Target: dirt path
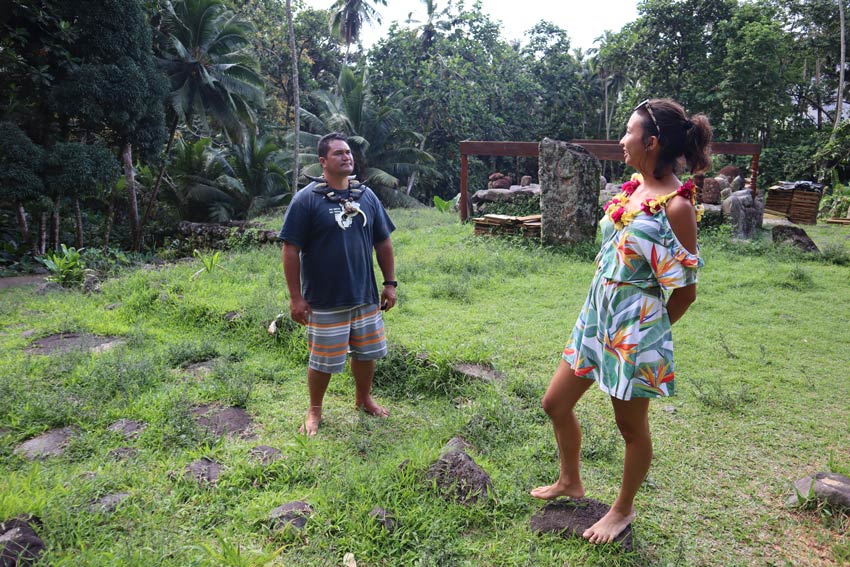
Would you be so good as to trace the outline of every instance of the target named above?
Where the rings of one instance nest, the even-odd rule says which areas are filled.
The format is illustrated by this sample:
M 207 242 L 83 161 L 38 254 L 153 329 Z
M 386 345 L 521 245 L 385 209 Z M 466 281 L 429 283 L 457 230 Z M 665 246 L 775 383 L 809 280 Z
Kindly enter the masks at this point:
M 45 275 L 27 275 L 25 276 L 5 277 L 0 279 L 0 289 L 4 289 L 14 287 L 18 287 L 28 285 L 37 284 L 45 282 Z

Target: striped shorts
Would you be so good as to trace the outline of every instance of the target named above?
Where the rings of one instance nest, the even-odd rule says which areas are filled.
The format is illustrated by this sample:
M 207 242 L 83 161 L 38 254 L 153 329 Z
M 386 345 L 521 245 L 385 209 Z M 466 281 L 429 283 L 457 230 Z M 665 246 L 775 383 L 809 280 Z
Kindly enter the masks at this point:
M 350 352 L 353 359 L 364 360 L 373 360 L 385 357 L 387 352 L 382 313 L 376 304 L 366 304 L 355 307 L 331 310 L 312 310 L 307 327 L 308 344 L 310 352 L 309 368 L 328 373 L 338 373 L 344 370 L 347 354 Z

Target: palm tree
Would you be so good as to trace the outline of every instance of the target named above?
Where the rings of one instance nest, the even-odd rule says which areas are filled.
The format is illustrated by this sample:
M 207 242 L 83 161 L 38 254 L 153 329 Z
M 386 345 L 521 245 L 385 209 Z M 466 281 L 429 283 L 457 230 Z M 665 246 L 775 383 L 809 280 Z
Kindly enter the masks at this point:
M 337 35 L 346 45 L 346 49 L 343 67 L 347 66 L 349 53 L 351 44 L 358 41 L 364 24 L 374 22 L 381 24 L 381 18 L 376 9 L 371 5 L 369 0 L 336 0 L 330 9 L 330 18 L 329 22 L 331 33 Z M 387 0 L 375 0 L 375 4 L 387 5 Z
M 407 177 L 417 170 L 433 172 L 427 164 L 433 163 L 435 158 L 417 146 L 423 138 L 421 134 L 402 128 L 404 96 L 399 92 L 393 93 L 383 103 L 378 103 L 371 94 L 366 71 L 356 74 L 348 67 L 342 69 L 338 84 L 339 94 L 323 91 L 314 92 L 313 97 L 319 110 L 317 114 L 302 110 L 306 126 L 313 134 L 302 134 L 302 145 L 315 144 L 321 135 L 334 131 L 341 131 L 349 135 L 349 143 L 355 158 L 355 176 L 375 190 L 385 203 L 393 198 L 394 191 L 399 185 L 399 177 Z M 306 173 L 313 175 L 321 174 L 317 163 L 306 169 Z
M 294 123 L 294 140 L 300 139 L 300 94 L 298 60 L 298 54 L 296 47 L 293 16 L 291 0 L 286 0 L 286 7 L 289 41 L 289 46 L 291 55 L 292 71 L 292 83 Z M 298 181 L 300 165 L 299 152 L 298 144 L 294 144 L 292 176 L 292 182 L 291 186 L 293 194 L 298 191 Z
M 208 116 L 224 129 L 233 140 L 240 141 L 244 136 L 244 124 L 253 126 L 255 119 L 253 108 L 264 104 L 263 82 L 257 62 L 250 50 L 252 26 L 229 10 L 220 0 L 181 0 L 173 4 L 168 3 L 164 16 L 167 49 L 162 60 L 162 64 L 171 84 L 169 115 L 170 129 L 165 155 L 169 154 L 180 121 L 190 127 L 196 118 L 206 125 Z M 159 190 L 166 165 L 163 163 L 141 224 L 143 228 Z
M 232 169 L 231 180 L 223 187 L 231 198 L 232 208 L 238 218 L 250 218 L 270 207 L 279 205 L 291 196 L 288 191 L 286 172 L 279 162 L 282 153 L 277 145 L 270 140 L 250 133 L 242 144 L 233 145 L 230 149 L 228 161 Z

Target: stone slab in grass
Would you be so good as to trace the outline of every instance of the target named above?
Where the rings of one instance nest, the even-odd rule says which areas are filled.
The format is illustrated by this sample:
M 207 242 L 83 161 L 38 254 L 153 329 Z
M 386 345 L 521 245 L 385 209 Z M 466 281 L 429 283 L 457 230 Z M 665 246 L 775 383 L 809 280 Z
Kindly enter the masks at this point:
M 532 531 L 536 533 L 552 533 L 557 534 L 566 539 L 574 537 L 581 538 L 583 533 L 607 513 L 610 507 L 602 502 L 587 498 L 579 499 L 560 499 L 548 503 L 532 517 L 530 523 Z M 614 541 L 622 546 L 625 551 L 632 551 L 632 534 L 631 523 Z
M 470 379 L 483 381 L 488 383 L 501 381 L 505 376 L 491 367 L 485 365 L 473 363 L 459 363 L 452 366 L 452 370 Z
M 222 467 L 221 464 L 206 457 L 204 457 L 189 464 L 184 470 L 184 478 L 197 481 L 202 484 L 212 484 L 218 481 Z
M 462 450 L 450 450 L 444 454 L 429 467 L 426 477 L 435 481 L 440 491 L 446 498 L 454 500 L 462 504 L 475 504 L 482 500 L 486 501 L 493 488 L 492 482 L 489 475 L 485 470 L 475 463 L 474 459 Z
M 207 405 L 196 407 L 193 411 L 196 421 L 200 426 L 206 428 L 215 435 L 223 437 L 226 436 L 231 437 L 236 436 L 244 438 L 251 438 L 250 428 L 253 424 L 252 418 L 244 409 L 236 407 L 225 407 L 221 408 Z
M 30 460 L 61 456 L 75 432 L 74 427 L 65 427 L 65 428 L 50 430 L 39 436 L 28 440 L 17 447 L 14 451 L 15 454 L 24 458 Z
M 123 501 L 127 499 L 130 495 L 129 493 L 122 492 L 106 495 L 92 501 L 89 506 L 90 511 L 97 513 L 110 513 L 115 511 Z
M 270 518 L 275 528 L 282 529 L 288 526 L 292 526 L 298 529 L 302 529 L 306 524 L 309 517 L 313 512 L 312 508 L 308 503 L 301 501 L 292 501 L 276 508 L 270 513 Z
M 810 491 L 813 499 L 850 512 L 850 478 L 837 473 L 830 473 L 822 472 L 800 479 L 794 483 L 795 491 L 786 501 L 786 505 L 794 507 L 806 504 L 809 500 Z
M 282 454 L 281 450 L 270 446 L 263 445 L 259 445 L 252 448 L 250 452 L 251 458 L 266 466 L 282 458 Z
M 388 533 L 393 533 L 397 526 L 397 521 L 392 513 L 378 506 L 376 506 L 370 511 L 369 516 L 379 523 Z
M 129 419 L 120 419 L 112 424 L 107 428 L 110 432 L 119 433 L 126 439 L 131 439 L 136 437 L 145 430 L 146 426 L 147 425 L 142 422 Z
M 33 527 L 33 522 L 19 518 L 15 518 L 0 523 L 0 566 L 7 567 L 21 567 L 35 565 L 39 557 L 45 548 L 45 544 L 38 536 Z
M 202 361 L 194 363 L 182 369 L 182 372 L 191 376 L 197 380 L 200 381 L 212 372 L 216 364 L 216 359 L 212 359 L 210 360 Z
M 115 460 L 125 460 L 133 458 L 138 455 L 139 451 L 138 449 L 131 447 L 119 447 L 109 451 L 108 456 Z
M 59 333 L 37 339 L 31 343 L 27 351 L 34 354 L 48 355 L 68 352 L 74 350 L 80 350 L 101 353 L 121 345 L 125 344 L 125 340 L 117 337 L 101 336 L 90 334 L 68 333 Z

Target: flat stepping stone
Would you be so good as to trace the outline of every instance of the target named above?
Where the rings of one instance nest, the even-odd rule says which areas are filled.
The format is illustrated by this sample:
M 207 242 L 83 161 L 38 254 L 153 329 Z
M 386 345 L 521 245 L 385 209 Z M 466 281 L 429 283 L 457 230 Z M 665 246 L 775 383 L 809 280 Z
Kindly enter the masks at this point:
M 37 535 L 30 523 L 22 519 L 16 518 L 0 523 L 0 566 L 7 567 L 21 567 L 34 565 L 45 548 L 45 544 Z
M 292 526 L 298 529 L 302 529 L 306 524 L 309 517 L 313 513 L 313 509 L 308 503 L 301 501 L 292 501 L 276 508 L 270 513 L 270 518 L 277 529 L 283 529 L 288 526 Z
M 138 455 L 139 451 L 138 449 L 131 447 L 120 447 L 115 449 L 110 450 L 108 454 L 109 457 L 115 460 L 122 460 L 134 458 Z
M 426 476 L 430 480 L 435 480 L 440 492 L 448 499 L 452 499 L 462 504 L 475 504 L 482 500 L 487 500 L 493 488 L 492 482 L 487 472 L 475 463 L 474 459 L 462 450 L 449 450 L 430 466 Z
M 212 484 L 218 481 L 222 467 L 221 464 L 206 457 L 204 457 L 189 464 L 184 470 L 184 478 L 197 481 L 202 484 Z
M 50 355 L 56 353 L 63 353 L 75 350 L 82 350 L 101 353 L 126 343 L 126 341 L 117 337 L 101 336 L 90 334 L 66 333 L 60 333 L 37 339 L 31 343 L 27 351 L 34 354 Z
M 230 407 L 218 408 L 210 406 L 201 406 L 192 411 L 198 425 L 205 428 L 214 434 L 221 437 L 226 436 L 230 437 L 235 436 L 239 436 L 245 438 L 250 436 L 248 429 L 253 425 L 252 417 L 243 409 L 236 407 Z
M 31 439 L 18 446 L 14 451 L 15 454 L 29 460 L 61 456 L 75 432 L 74 427 L 66 427 L 64 428 L 51 430 L 37 437 Z
M 123 492 L 104 496 L 91 502 L 89 507 L 90 511 L 97 513 L 110 513 L 115 511 L 122 502 L 131 495 L 128 493 Z
M 586 498 L 579 499 L 558 499 L 547 504 L 530 519 L 531 530 L 536 533 L 556 533 L 565 539 L 574 538 L 584 539 L 582 534 L 606 514 L 611 507 L 597 500 Z M 631 523 L 626 528 L 614 541 L 622 546 L 625 551 L 630 552 L 632 548 L 632 534 Z
M 211 359 L 213 360 L 201 361 L 192 364 L 181 370 L 183 373 L 188 374 L 198 380 L 202 379 L 212 372 L 216 364 L 216 359 Z
M 251 458 L 258 461 L 265 466 L 269 465 L 282 458 L 282 453 L 279 449 L 269 446 L 263 445 L 259 445 L 252 448 L 250 452 Z
M 369 513 L 369 516 L 375 520 L 389 533 L 393 533 L 397 526 L 397 521 L 392 513 L 376 505 Z
M 470 379 L 483 381 L 489 383 L 500 381 L 504 379 L 504 375 L 491 367 L 484 365 L 472 363 L 459 363 L 452 366 L 452 370 Z
M 792 507 L 803 505 L 809 502 L 810 498 L 820 502 L 824 502 L 839 509 L 850 511 L 850 478 L 837 473 L 820 472 L 806 477 L 795 482 L 795 492 L 786 501 L 786 505 Z
M 129 419 L 121 419 L 108 426 L 108 430 L 112 432 L 121 434 L 126 439 L 131 439 L 136 437 L 147 428 L 145 423 Z

